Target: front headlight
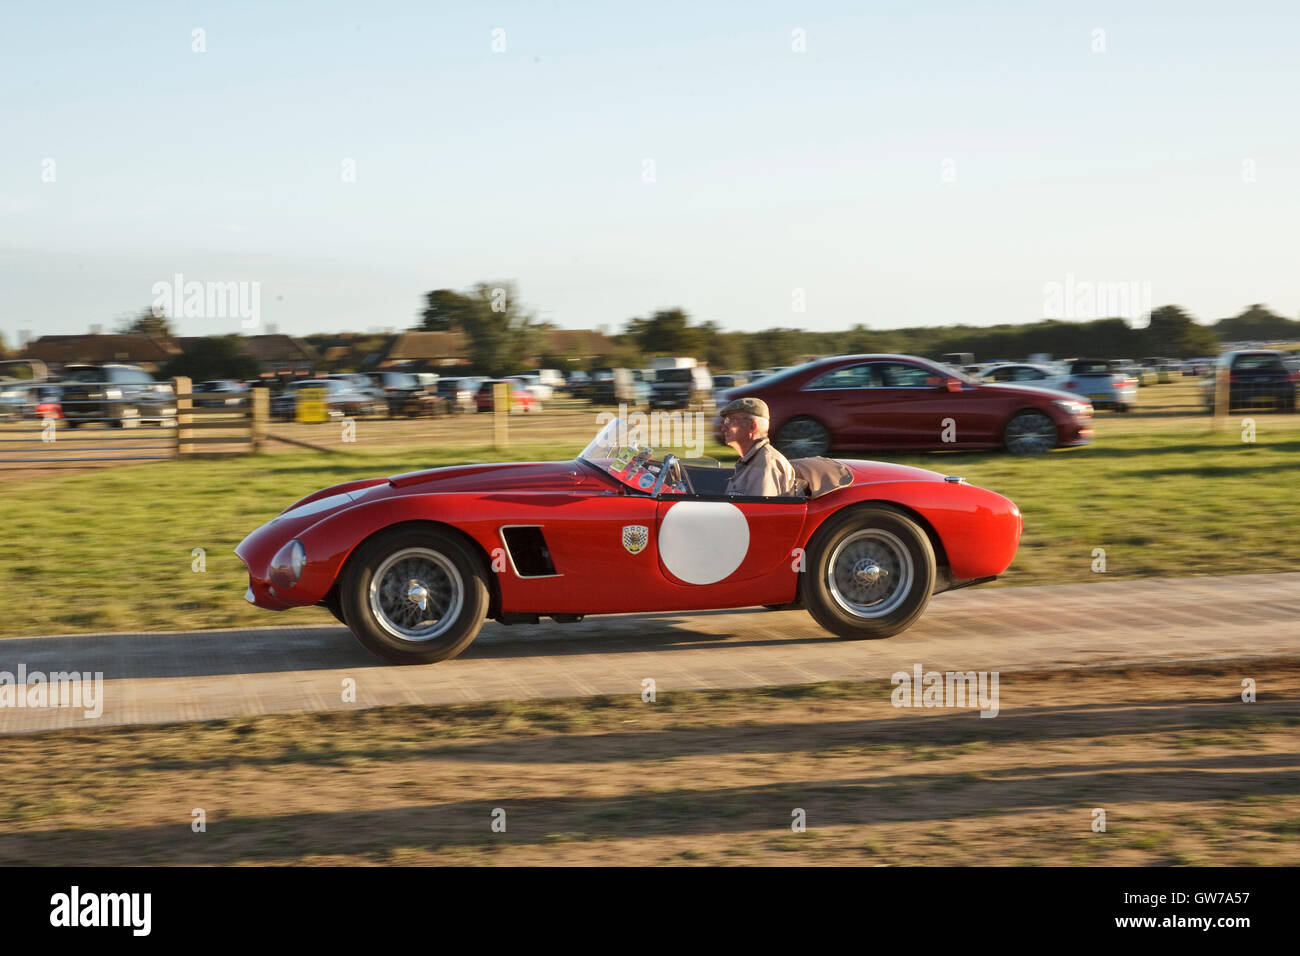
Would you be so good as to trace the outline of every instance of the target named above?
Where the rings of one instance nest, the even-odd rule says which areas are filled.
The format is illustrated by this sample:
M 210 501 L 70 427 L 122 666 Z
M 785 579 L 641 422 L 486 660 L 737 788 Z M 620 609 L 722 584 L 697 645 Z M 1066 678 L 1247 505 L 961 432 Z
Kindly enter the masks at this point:
M 116 400 L 121 399 L 122 393 L 120 389 L 110 388 L 105 390 L 105 398 L 111 400 Z
M 305 567 L 305 550 L 299 539 L 293 539 L 277 552 L 271 563 L 268 576 L 271 583 L 278 588 L 292 588 L 297 584 Z
M 1091 415 L 1093 410 L 1090 404 L 1081 402 L 1062 399 L 1064 400 L 1054 400 L 1054 404 L 1061 408 L 1071 415 L 1087 417 Z

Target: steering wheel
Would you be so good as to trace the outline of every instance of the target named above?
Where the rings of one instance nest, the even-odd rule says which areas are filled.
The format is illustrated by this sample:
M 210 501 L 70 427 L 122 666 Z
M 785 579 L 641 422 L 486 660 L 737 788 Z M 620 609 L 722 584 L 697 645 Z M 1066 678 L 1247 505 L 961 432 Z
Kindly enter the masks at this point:
M 681 488 L 685 493 L 693 496 L 695 493 L 691 479 L 688 471 L 681 461 L 673 458 L 673 467 L 676 473 L 672 482 Z
M 660 468 L 658 476 L 651 490 L 651 497 L 659 497 L 669 474 L 673 472 L 674 478 L 669 487 L 694 495 L 689 476 L 675 455 L 667 453 Z

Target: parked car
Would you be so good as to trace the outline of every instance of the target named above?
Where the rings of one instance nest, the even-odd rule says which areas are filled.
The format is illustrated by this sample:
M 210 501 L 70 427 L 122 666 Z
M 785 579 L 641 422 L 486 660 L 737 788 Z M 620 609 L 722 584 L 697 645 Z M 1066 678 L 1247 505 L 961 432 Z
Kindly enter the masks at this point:
M 616 404 L 616 385 L 612 368 L 594 370 L 591 374 L 591 382 L 586 395 L 593 404 L 611 405 Z
M 481 383 L 475 394 L 476 407 L 478 412 L 490 412 L 494 410 L 494 385 L 504 383 L 510 386 L 511 412 L 541 412 L 542 406 L 523 381 L 518 379 L 487 379 Z
M 1010 363 L 986 368 L 979 377 L 981 382 L 990 384 L 1003 383 L 1020 383 L 1052 388 L 1062 375 L 1058 369 L 1048 366 L 1024 363 Z
M 0 379 L 0 420 L 47 419 L 63 419 L 61 402 L 62 390 L 60 384 L 43 381 Z
M 775 445 L 789 458 L 823 455 L 831 448 L 847 450 L 882 450 L 907 451 L 1002 448 L 1017 454 L 1033 454 L 1092 441 L 1092 405 L 1067 392 L 1018 384 L 984 384 L 938 363 L 908 355 L 855 355 L 820 359 L 725 393 L 726 400 L 749 396 L 764 399 L 771 413 L 770 430 Z
M 368 373 L 368 379 L 383 397 L 387 413 L 391 417 L 435 416 L 445 412 L 446 404 L 438 395 L 435 389 L 422 385 L 414 373 L 388 370 Z
M 282 391 L 271 398 L 271 413 L 274 418 L 292 419 L 296 416 L 300 392 L 305 389 L 324 389 L 326 409 L 331 419 L 381 415 L 386 411 L 383 399 L 375 397 L 372 389 L 362 389 L 347 380 L 339 378 L 300 380 L 287 383 Z
M 650 385 L 649 406 L 650 410 L 665 409 L 683 409 L 712 412 L 714 406 L 713 397 L 713 380 L 706 366 L 698 365 L 692 367 L 664 368 L 656 369 L 654 382 Z
M 1156 384 L 1168 384 L 1173 382 L 1176 377 L 1181 377 L 1181 366 L 1173 359 L 1158 357 L 1145 357 L 1138 362 L 1139 366 L 1145 370 L 1145 376 L 1153 377 Z
M 439 378 L 436 389 L 436 394 L 443 400 L 445 409 L 453 413 L 471 413 L 476 411 L 475 396 L 479 383 L 477 379 L 463 378 L 444 378 Z
M 538 401 L 544 402 L 551 401 L 554 396 L 554 387 L 544 382 L 538 373 L 526 373 L 515 377 L 521 380 L 532 393 Z
M 370 401 L 371 410 L 364 414 L 381 415 L 388 412 L 388 399 L 381 385 L 367 373 L 335 373 L 327 374 L 324 378 L 332 380 L 336 380 L 346 383 L 350 389 L 367 397 Z
M 580 370 L 574 370 L 568 373 L 566 387 L 572 397 L 577 398 L 588 398 L 592 380 L 590 375 L 586 371 Z
M 132 427 L 149 421 L 162 425 L 175 423 L 176 405 L 174 391 L 170 382 L 156 382 L 150 374 L 137 366 L 115 363 L 98 364 L 77 364 L 65 366 L 62 372 L 62 412 L 69 426 L 74 428 L 86 423 L 98 422 L 113 427 Z
M 1012 564 L 1022 532 L 1022 516 L 1013 501 L 953 476 L 894 464 L 816 458 L 792 463 L 801 483 L 789 497 L 727 496 L 728 467 L 693 467 L 629 439 L 626 423 L 614 418 L 573 461 L 447 467 L 339 484 L 309 494 L 248 535 L 234 550 L 248 570 L 247 602 L 269 611 L 316 605 L 327 607 L 372 653 L 398 664 L 428 664 L 453 658 L 470 646 L 488 615 L 505 624 L 538 622 L 543 615 L 568 623 L 589 614 L 659 612 L 754 606 L 804 606 L 824 629 L 845 639 L 884 639 L 907 629 L 921 616 L 932 594 L 993 580 Z
M 192 384 L 192 403 L 193 407 L 228 408 L 241 406 L 248 401 L 250 390 L 244 383 L 236 380 L 212 380 Z
M 1086 398 L 1096 408 L 1112 408 L 1121 412 L 1129 412 L 1137 400 L 1138 379 L 1125 373 L 1114 371 L 1107 360 L 1075 359 L 1070 362 L 1066 374 L 1056 383 L 1055 388 Z
M 557 369 L 533 369 L 525 373 L 524 377 L 529 378 L 536 376 L 538 383 L 551 389 L 552 393 L 556 390 L 563 390 L 567 385 L 564 377 Z
M 1229 376 L 1228 410 L 1265 406 L 1271 406 L 1282 412 L 1295 412 L 1297 382 L 1300 378 L 1300 373 L 1287 369 L 1283 353 L 1273 350 L 1239 350 L 1221 354 L 1215 364 L 1215 374 L 1206 377 L 1201 384 L 1203 402 L 1210 413 L 1215 410 L 1218 369 L 1226 369 Z

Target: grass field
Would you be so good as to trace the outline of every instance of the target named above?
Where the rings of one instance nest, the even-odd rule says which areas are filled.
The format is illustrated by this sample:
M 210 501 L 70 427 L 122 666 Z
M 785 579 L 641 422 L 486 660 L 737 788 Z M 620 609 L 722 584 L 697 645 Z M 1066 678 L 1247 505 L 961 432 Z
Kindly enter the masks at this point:
M 0 863 L 55 865 L 403 864 L 1132 865 L 1294 865 L 1300 862 L 1300 766 L 1293 742 L 1300 723 L 1300 660 L 1284 659 L 1191 666 L 1004 673 L 999 717 L 982 721 L 975 711 L 894 709 L 888 681 L 828 683 L 738 691 L 674 692 L 644 703 L 636 696 L 388 709 L 22 735 L 7 738 L 0 759 Z M 1268 675 L 1259 701 L 1246 706 L 1239 698 L 1241 674 Z M 193 830 L 194 811 L 203 810 L 207 830 Z M 1097 808 L 1105 811 L 1105 833 L 1093 829 Z M 801 809 L 806 831 L 791 828 Z
M 294 449 L 250 456 L 123 465 L 75 474 L 40 473 L 0 483 L 0 525 L 7 533 L 0 555 L 0 589 L 7 597 L 1 634 L 7 636 L 131 629 L 183 629 L 247 624 L 332 622 L 323 609 L 304 609 L 276 616 L 250 607 L 242 600 L 247 577 L 231 549 L 249 532 L 296 499 L 331 483 L 440 465 L 491 460 L 548 460 L 572 457 L 596 431 L 595 414 L 587 407 L 552 406 L 534 420 L 514 419 L 509 451 L 495 452 L 487 445 L 483 421 L 439 423 L 439 443 L 430 445 L 427 422 L 360 423 L 358 443 L 330 453 Z M 1029 585 L 1139 577 L 1293 570 L 1300 565 L 1300 498 L 1300 416 L 1259 413 L 1254 443 L 1243 442 L 1238 414 L 1217 434 L 1195 409 L 1192 385 L 1144 388 L 1142 412 L 1126 415 L 1099 413 L 1095 444 L 1025 460 L 998 453 L 888 456 L 892 459 L 960 476 L 1013 498 L 1024 513 L 1025 531 L 1019 555 L 1001 584 Z M 1092 571 L 1096 548 L 1105 549 L 1106 573 Z M 713 445 L 706 453 L 734 461 L 733 453 Z M 195 571 L 195 549 L 203 549 L 204 571 Z

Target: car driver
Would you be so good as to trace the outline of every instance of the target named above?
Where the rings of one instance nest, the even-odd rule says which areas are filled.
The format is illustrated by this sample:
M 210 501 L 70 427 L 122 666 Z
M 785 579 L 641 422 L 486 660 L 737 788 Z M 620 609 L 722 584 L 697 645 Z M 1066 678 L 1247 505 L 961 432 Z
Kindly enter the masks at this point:
M 742 455 L 725 489 L 728 495 L 766 496 L 790 496 L 795 494 L 796 474 L 789 462 L 768 440 L 769 408 L 761 399 L 746 397 L 730 402 L 720 412 L 722 420 L 722 441 Z

